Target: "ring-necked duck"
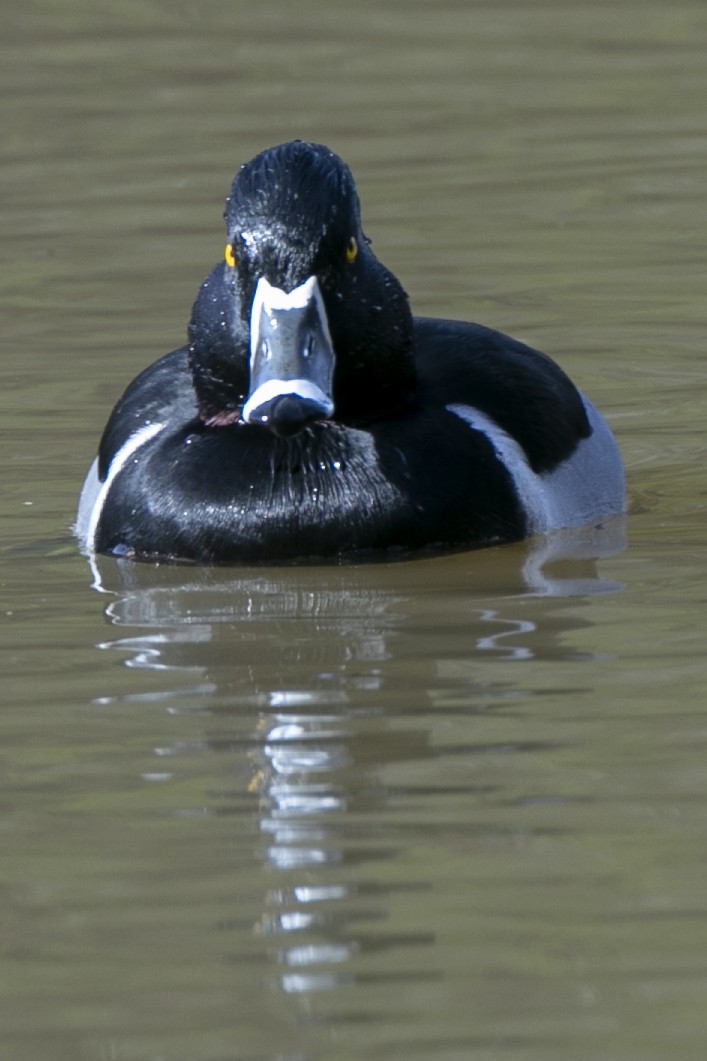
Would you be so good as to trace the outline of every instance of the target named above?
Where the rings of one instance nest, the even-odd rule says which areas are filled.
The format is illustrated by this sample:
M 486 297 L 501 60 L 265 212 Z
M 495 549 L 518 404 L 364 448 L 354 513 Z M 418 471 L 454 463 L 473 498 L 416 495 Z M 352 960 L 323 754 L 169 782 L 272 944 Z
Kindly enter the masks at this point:
M 204 562 L 247 562 L 346 557 L 401 550 L 469 548 L 511 541 L 560 528 L 588 524 L 624 510 L 622 463 L 607 423 L 552 360 L 507 336 L 473 323 L 413 317 L 400 282 L 376 259 L 361 228 L 357 193 L 348 167 L 325 147 L 298 141 L 264 151 L 237 172 L 225 208 L 227 242 L 224 259 L 203 282 L 193 309 L 188 345 L 163 357 L 136 378 L 115 407 L 82 490 L 75 529 L 85 551 L 149 559 L 180 558 Z

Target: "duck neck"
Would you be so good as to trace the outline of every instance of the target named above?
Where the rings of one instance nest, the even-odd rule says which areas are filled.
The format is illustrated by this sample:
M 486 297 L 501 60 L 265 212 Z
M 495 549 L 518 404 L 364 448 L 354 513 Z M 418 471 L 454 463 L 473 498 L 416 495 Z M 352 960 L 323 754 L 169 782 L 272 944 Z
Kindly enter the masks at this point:
M 234 422 L 239 418 L 248 383 L 248 352 L 247 337 L 242 334 L 243 329 L 234 312 L 234 298 L 225 279 L 224 266 L 217 266 L 202 284 L 195 302 L 188 328 L 189 344 L 189 361 L 200 417 L 209 426 L 222 426 Z
M 413 330 L 413 320 L 407 296 L 397 279 L 377 262 L 377 282 L 374 290 L 361 290 L 357 305 L 348 303 L 339 322 L 335 309 L 332 314 L 332 332 L 337 353 L 337 361 L 334 382 L 334 397 L 338 417 L 351 420 L 373 420 L 397 414 L 412 405 L 416 382 Z

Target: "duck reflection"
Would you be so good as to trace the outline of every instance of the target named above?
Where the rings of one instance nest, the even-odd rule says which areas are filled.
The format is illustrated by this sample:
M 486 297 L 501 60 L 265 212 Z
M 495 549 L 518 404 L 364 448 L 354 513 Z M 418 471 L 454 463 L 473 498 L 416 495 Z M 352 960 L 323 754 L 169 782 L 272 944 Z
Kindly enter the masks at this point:
M 430 738 L 429 714 L 443 706 L 445 714 L 485 712 L 517 693 L 520 672 L 483 668 L 486 659 L 512 664 L 567 652 L 560 635 L 587 622 L 580 608 L 563 609 L 567 596 L 613 592 L 620 588 L 596 573 L 597 557 L 617 551 L 623 543 L 623 527 L 614 527 L 612 534 L 566 538 L 408 564 L 362 567 L 225 570 L 141 565 L 100 559 L 93 573 L 108 598 L 104 611 L 117 636 L 100 644 L 103 650 L 124 652 L 127 667 L 153 678 L 150 688 L 114 695 L 107 689 L 96 702 L 161 701 L 169 712 L 199 713 L 205 735 L 191 751 L 228 754 L 231 771 L 239 780 L 232 800 L 222 794 L 217 812 L 249 816 L 256 826 L 253 856 L 261 871 L 261 903 L 252 921 L 270 959 L 275 988 L 289 995 L 304 995 L 386 977 L 379 963 L 373 976 L 369 962 L 404 947 L 427 947 L 435 940 L 423 931 L 380 931 L 396 889 L 425 890 L 425 881 L 381 871 L 399 854 L 410 829 L 423 827 L 400 811 L 413 777 L 427 776 L 420 798 L 459 793 L 468 798 L 475 789 L 467 776 L 452 778 L 434 768 L 445 749 Z M 435 971 L 421 961 L 405 976 L 434 977 Z M 155 750 L 163 758 L 184 751 L 177 743 Z M 400 962 L 388 961 L 390 979 L 403 975 Z M 213 773 L 213 757 L 203 768 Z
M 257 767 L 252 785 L 260 795 L 259 829 L 266 839 L 262 855 L 269 869 L 277 873 L 284 885 L 267 891 L 259 931 L 273 943 L 278 986 L 288 994 L 322 991 L 365 979 L 368 955 L 434 943 L 433 933 L 381 933 L 380 926 L 389 918 L 386 900 L 397 887 L 392 883 L 382 884 L 376 868 L 396 858 L 402 840 L 388 819 L 393 790 L 382 778 L 382 773 L 431 757 L 428 735 L 405 725 L 388 729 L 382 712 L 370 711 L 363 725 L 349 715 L 302 714 L 294 710 L 273 715 L 264 725 L 263 743 L 252 755 Z M 432 975 L 429 971 L 417 974 L 421 980 Z M 424 890 L 423 882 L 406 887 Z

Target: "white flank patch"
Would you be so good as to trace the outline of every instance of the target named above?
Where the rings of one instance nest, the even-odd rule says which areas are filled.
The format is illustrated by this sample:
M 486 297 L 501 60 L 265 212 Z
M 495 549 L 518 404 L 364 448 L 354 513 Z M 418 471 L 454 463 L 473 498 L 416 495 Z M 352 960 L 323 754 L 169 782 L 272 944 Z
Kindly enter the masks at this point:
M 101 484 L 97 471 L 98 460 L 94 461 L 87 475 L 81 492 L 76 520 L 74 526 L 74 531 L 83 549 L 90 553 L 95 552 L 95 542 L 97 531 L 104 506 L 113 483 L 120 472 L 139 449 L 163 430 L 166 425 L 161 423 L 146 424 L 132 435 L 116 454 L 110 464 L 106 478 Z
M 623 467 L 613 436 L 603 418 L 587 399 L 582 398 L 591 428 L 591 435 L 580 442 L 573 453 L 553 471 L 536 474 L 530 466 L 523 448 L 490 417 L 471 406 L 456 404 L 447 406 L 448 410 L 484 435 L 492 445 L 499 460 L 510 474 L 518 497 L 527 519 L 529 534 L 539 534 L 563 528 L 580 526 L 605 517 L 623 512 L 625 504 Z

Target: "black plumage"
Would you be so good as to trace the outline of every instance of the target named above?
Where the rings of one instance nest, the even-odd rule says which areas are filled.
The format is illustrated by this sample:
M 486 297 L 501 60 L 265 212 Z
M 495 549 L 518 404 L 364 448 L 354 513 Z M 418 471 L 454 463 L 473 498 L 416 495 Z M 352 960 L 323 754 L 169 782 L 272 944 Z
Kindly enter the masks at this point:
M 352 557 L 394 550 L 467 547 L 520 539 L 532 531 L 522 499 L 492 437 L 464 421 L 450 406 L 478 409 L 520 446 L 531 472 L 544 476 L 568 459 L 591 432 L 584 401 L 562 370 L 544 355 L 490 329 L 462 322 L 413 317 L 403 287 L 375 256 L 361 226 L 358 197 L 349 169 L 325 147 L 296 141 L 264 152 L 237 172 L 226 205 L 227 253 L 201 286 L 191 314 L 188 345 L 158 361 L 135 379 L 114 409 L 100 444 L 96 502 L 89 496 L 78 522 L 88 526 L 86 548 L 146 558 L 169 557 L 208 562 L 248 562 Z M 259 283 L 288 304 L 314 277 L 322 301 L 334 360 L 331 416 L 305 410 L 278 430 L 276 409 L 303 402 L 299 394 L 277 394 L 257 422 L 245 422 L 243 408 L 253 383 L 252 308 Z M 139 431 L 155 431 L 121 463 Z

